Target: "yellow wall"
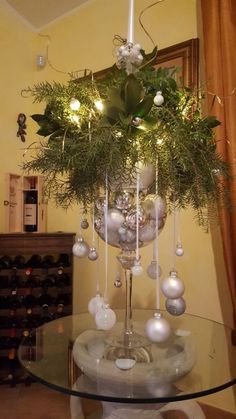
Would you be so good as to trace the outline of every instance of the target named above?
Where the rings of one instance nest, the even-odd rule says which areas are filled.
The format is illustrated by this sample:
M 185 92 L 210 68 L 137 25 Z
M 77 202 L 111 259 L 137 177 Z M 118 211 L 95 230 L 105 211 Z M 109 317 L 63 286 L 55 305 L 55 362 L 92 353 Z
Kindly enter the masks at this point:
M 127 0 L 91 0 L 75 12 L 47 27 L 40 33 L 51 37 L 42 37 L 28 29 L 4 4 L 0 2 L 0 25 L 2 33 L 0 38 L 1 62 L 1 93 L 3 99 L 0 103 L 0 119 L 1 133 L 0 198 L 2 203 L 4 190 L 3 177 L 5 172 L 20 172 L 19 165 L 22 160 L 22 143 L 16 137 L 17 126 L 16 121 L 19 111 L 28 115 L 27 126 L 27 146 L 36 139 L 36 124 L 28 116 L 44 106 L 32 104 L 31 99 L 23 99 L 20 95 L 21 89 L 42 80 L 55 80 L 65 82 L 69 72 L 85 68 L 90 68 L 95 71 L 110 66 L 115 61 L 112 40 L 115 33 L 125 37 L 127 32 Z M 177 269 L 186 285 L 187 312 L 232 324 L 230 299 L 225 275 L 219 231 L 216 226 L 212 235 L 206 234 L 196 225 L 191 211 L 186 211 L 181 216 L 181 230 L 185 256 L 178 261 Z M 160 49 L 198 36 L 197 29 L 196 0 L 166 0 L 144 13 L 143 23 Z M 86 311 L 88 301 L 95 292 L 96 263 L 76 259 L 75 264 L 74 291 L 74 312 Z M 75 207 L 66 212 L 50 203 L 48 207 L 48 231 L 78 231 L 79 217 L 79 209 Z M 144 274 L 143 276 L 134 280 L 134 307 L 155 307 L 155 283 Z M 171 267 L 171 251 L 172 247 L 171 228 L 171 218 L 170 216 L 160 237 L 160 258 L 163 274 L 167 275 Z M 109 298 L 112 306 L 124 306 L 124 289 L 117 290 L 112 286 L 117 267 L 115 259 L 118 252 L 114 249 L 109 249 Z M 151 49 L 152 45 L 138 24 L 138 14 L 147 4 L 147 0 L 136 0 L 136 39 L 147 51 Z M 229 390 L 205 400 L 234 412 L 235 407 L 232 392 Z M 51 68 L 49 64 L 43 70 L 37 70 L 35 66 L 35 58 L 38 53 L 46 53 L 47 44 L 49 44 L 49 61 L 59 72 Z M 100 242 L 100 268 L 101 290 L 104 286 L 104 245 Z M 151 245 L 141 251 L 144 268 L 151 260 L 153 254 Z M 91 244 L 91 229 L 84 234 L 86 240 Z M 3 210 L 1 206 L 0 231 L 3 231 Z M 214 248 L 217 253 L 214 257 Z

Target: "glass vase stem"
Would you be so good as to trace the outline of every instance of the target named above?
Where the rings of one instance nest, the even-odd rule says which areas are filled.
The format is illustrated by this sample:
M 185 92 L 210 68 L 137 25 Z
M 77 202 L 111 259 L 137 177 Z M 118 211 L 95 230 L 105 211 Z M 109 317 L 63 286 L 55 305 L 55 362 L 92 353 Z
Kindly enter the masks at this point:
M 133 330 L 132 319 L 132 274 L 131 269 L 125 269 L 126 290 L 126 298 L 125 317 L 125 333 L 126 335 L 130 335 L 131 334 Z

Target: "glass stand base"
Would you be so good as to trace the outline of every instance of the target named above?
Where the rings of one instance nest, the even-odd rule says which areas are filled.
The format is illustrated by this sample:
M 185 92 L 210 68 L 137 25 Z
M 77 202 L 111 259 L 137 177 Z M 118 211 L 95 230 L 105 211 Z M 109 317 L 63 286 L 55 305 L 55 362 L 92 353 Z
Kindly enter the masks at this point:
M 151 352 L 151 346 L 150 342 L 143 336 L 133 331 L 128 332 L 126 331 L 121 331 L 119 332 L 112 332 L 106 340 L 106 348 L 104 354 L 104 358 L 111 361 L 115 361 L 118 359 L 124 359 L 133 360 L 139 363 L 149 363 L 153 360 Z

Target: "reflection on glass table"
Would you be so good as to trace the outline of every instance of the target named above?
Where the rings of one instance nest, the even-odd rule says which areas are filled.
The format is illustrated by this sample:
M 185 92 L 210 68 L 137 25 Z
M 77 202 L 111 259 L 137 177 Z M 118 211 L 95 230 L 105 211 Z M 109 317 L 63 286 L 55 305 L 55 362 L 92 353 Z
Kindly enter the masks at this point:
M 23 341 L 19 349 L 19 357 L 23 365 L 31 375 L 44 384 L 52 388 L 76 397 L 71 397 L 71 415 L 73 419 L 84 418 L 80 406 L 80 397 L 102 401 L 103 409 L 103 418 L 131 418 L 135 417 L 153 419 L 162 418 L 161 412 L 173 409 L 182 410 L 188 418 L 203 419 L 204 415 L 199 406 L 192 399 L 222 390 L 236 383 L 236 348 L 231 343 L 231 329 L 216 322 L 187 314 L 174 318 L 165 313 L 165 316 L 171 324 L 172 332 L 170 339 L 164 343 L 158 345 L 145 340 L 144 333 L 144 324 L 153 315 L 153 310 L 133 310 L 133 319 L 135 336 L 130 345 L 122 332 L 124 315 L 124 310 L 116 310 L 118 322 L 114 329 L 108 332 L 97 330 L 92 316 L 88 313 L 61 318 L 37 328 L 33 340 Z

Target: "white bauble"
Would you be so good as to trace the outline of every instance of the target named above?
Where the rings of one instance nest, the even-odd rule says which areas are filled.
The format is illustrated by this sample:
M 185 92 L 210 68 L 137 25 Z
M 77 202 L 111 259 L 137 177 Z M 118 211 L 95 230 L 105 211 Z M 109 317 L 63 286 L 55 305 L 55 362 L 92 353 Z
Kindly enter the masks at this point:
M 131 271 L 133 276 L 138 276 L 142 275 L 143 271 L 143 266 L 142 268 L 141 264 L 136 264 L 138 265 L 134 265 L 131 269 Z
M 164 279 L 161 286 L 163 294 L 168 298 L 175 299 L 180 297 L 183 295 L 185 288 L 183 281 L 177 276 L 177 272 L 175 271 L 170 271 L 170 276 Z
M 145 331 L 147 336 L 152 342 L 159 343 L 165 342 L 169 338 L 171 333 L 171 329 L 169 323 L 163 317 L 160 313 L 155 313 L 153 317 L 154 318 L 149 319 L 146 324 L 145 327 Z
M 156 211 L 157 209 L 158 218 L 161 218 L 165 216 L 166 214 L 166 204 L 165 200 L 160 197 L 153 194 L 148 194 L 145 199 L 142 205 L 145 211 L 152 219 L 156 219 Z
M 180 257 L 184 255 L 184 251 L 181 243 L 178 243 L 176 247 L 175 254 Z
M 160 91 L 158 91 L 155 96 L 153 100 L 155 105 L 157 106 L 161 106 L 164 102 L 164 97 L 162 96 L 162 92 Z
M 108 210 L 107 219 L 107 226 L 109 231 L 116 231 L 121 227 L 125 220 L 124 216 L 122 213 L 122 212 L 115 208 L 112 208 Z
M 134 366 L 136 362 L 134 359 L 126 358 L 117 358 L 115 362 L 116 367 L 122 370 L 128 370 L 134 367 Z
M 72 248 L 72 251 L 73 255 L 79 258 L 82 258 L 88 256 L 89 251 L 89 247 L 87 243 L 86 243 L 82 237 L 81 237 L 79 238 L 78 238 L 77 242 L 75 242 Z
M 98 294 L 90 300 L 88 304 L 88 309 L 89 313 L 95 316 L 98 310 L 103 306 L 104 302 L 104 300 L 102 296 L 99 295 L 101 294 Z
M 145 242 L 149 242 L 155 239 L 156 235 L 156 226 L 155 222 L 153 226 L 152 227 L 151 222 L 150 222 L 144 226 L 140 229 L 139 236 L 140 241 Z M 151 219 L 150 221 L 152 221 Z
M 110 310 L 109 305 L 103 305 L 97 312 L 95 316 L 95 321 L 98 329 L 104 330 L 108 330 L 112 328 L 115 325 L 116 321 L 116 316 L 115 312 L 111 309 Z
M 94 261 L 98 259 L 98 253 L 96 249 L 96 248 L 93 247 L 89 249 L 88 258 L 89 260 Z

